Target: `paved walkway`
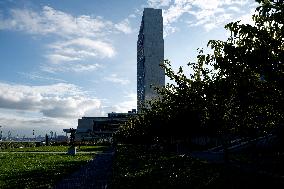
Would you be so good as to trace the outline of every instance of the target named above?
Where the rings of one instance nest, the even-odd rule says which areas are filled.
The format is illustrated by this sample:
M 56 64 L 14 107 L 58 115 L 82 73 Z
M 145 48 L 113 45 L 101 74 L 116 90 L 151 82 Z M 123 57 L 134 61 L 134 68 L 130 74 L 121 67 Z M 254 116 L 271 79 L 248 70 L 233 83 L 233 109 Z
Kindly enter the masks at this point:
M 218 163 L 225 164 L 230 167 L 236 168 L 244 172 L 245 173 L 254 173 L 258 175 L 259 176 L 264 176 L 267 180 L 267 178 L 271 179 L 268 181 L 270 182 L 276 186 L 281 185 L 283 189 L 284 183 L 284 176 L 270 171 L 268 171 L 264 169 L 256 163 L 243 163 L 239 161 L 230 159 L 227 159 L 227 161 L 225 161 L 224 152 L 220 150 L 219 152 L 205 151 L 201 151 L 191 152 L 189 155 L 194 158 L 196 158 L 200 160 L 206 161 L 209 163 Z M 239 147 L 242 148 L 242 146 Z M 263 158 L 262 161 L 264 161 Z
M 113 149 L 109 149 L 103 153 L 100 153 L 96 155 L 94 159 L 90 161 L 87 165 L 83 167 L 79 170 L 71 175 L 65 178 L 61 181 L 55 185 L 53 189 L 78 189 L 76 188 L 85 189 L 108 189 L 110 185 L 112 174 L 112 166 L 114 153 Z
M 205 151 L 195 151 L 197 152 L 192 152 L 191 151 L 190 156 L 196 158 L 200 160 L 207 161 L 211 163 L 225 163 L 224 160 L 224 153 L 216 153 Z

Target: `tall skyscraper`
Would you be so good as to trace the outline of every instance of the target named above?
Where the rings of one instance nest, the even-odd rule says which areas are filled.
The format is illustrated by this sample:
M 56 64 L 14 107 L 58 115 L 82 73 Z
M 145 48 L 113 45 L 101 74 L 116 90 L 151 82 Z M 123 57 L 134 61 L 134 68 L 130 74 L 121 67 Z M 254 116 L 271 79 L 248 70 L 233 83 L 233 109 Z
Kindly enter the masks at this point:
M 163 28 L 163 23 L 162 10 L 160 9 L 146 8 L 144 9 L 137 43 L 137 106 L 138 112 L 141 112 L 141 107 L 145 106 L 145 102 L 154 98 L 158 96 L 153 86 L 161 87 L 165 85 L 165 73 L 164 69 L 160 67 L 160 64 L 163 63 L 164 57 L 164 51 Z

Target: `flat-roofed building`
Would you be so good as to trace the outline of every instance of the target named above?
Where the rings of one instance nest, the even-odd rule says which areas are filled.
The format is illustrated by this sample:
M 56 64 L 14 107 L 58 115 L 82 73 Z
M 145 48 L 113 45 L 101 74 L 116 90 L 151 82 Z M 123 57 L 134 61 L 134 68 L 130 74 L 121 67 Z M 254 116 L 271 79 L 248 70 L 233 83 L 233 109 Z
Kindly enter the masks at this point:
M 124 123 L 131 117 L 136 115 L 136 109 L 132 109 L 132 111 L 128 111 L 128 113 L 115 113 L 117 112 L 108 113 L 108 117 L 83 117 L 80 119 L 78 119 L 78 125 L 76 131 L 75 139 L 76 141 L 100 139 L 112 137 L 113 133 L 117 130 L 120 125 Z

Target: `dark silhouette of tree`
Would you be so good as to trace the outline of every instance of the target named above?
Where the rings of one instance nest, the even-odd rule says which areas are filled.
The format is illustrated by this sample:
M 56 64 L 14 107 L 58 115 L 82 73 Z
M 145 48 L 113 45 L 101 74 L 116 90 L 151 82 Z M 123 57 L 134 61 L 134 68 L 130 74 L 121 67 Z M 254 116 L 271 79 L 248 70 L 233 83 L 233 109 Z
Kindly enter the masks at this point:
M 73 147 L 75 146 L 75 135 L 76 129 L 72 128 L 70 128 L 70 146 Z
M 217 136 L 248 136 L 253 137 L 267 133 L 280 126 L 284 119 L 283 109 L 284 99 L 284 67 L 283 63 L 284 55 L 284 11 L 283 1 L 261 0 L 257 0 L 260 4 L 253 16 L 254 25 L 242 24 L 238 21 L 227 24 L 225 28 L 231 32 L 231 36 L 226 41 L 212 40 L 208 41 L 208 46 L 213 50 L 213 54 L 204 54 L 202 49 L 199 50 L 198 61 L 187 65 L 194 71 L 188 78 L 185 74 L 181 66 L 176 74 L 172 69 L 170 63 L 167 59 L 162 66 L 165 70 L 166 75 L 173 81 L 173 84 L 168 84 L 163 88 L 156 89 L 160 95 L 159 99 L 149 102 L 151 108 L 145 109 L 142 114 L 130 120 L 117 131 L 116 136 L 119 140 L 131 142 L 153 142 L 157 137 L 169 140 L 170 138 L 187 139 L 194 135 L 203 134 Z
M 255 10 L 257 11 L 253 18 L 255 25 L 242 25 L 239 21 L 227 24 L 225 28 L 231 31 L 231 37 L 225 42 L 216 40 L 211 40 L 208 44 L 214 51 L 210 64 L 218 71 L 214 76 L 211 91 L 218 89 L 216 93 L 208 93 L 210 98 L 212 109 L 210 112 L 216 118 L 220 120 L 223 126 L 227 130 L 249 135 L 267 132 L 276 127 L 283 121 L 283 106 L 278 106 L 283 103 L 283 89 L 284 69 L 283 60 L 284 56 L 283 37 L 283 8 L 283 1 L 271 1 L 259 0 L 260 6 Z M 220 114 L 214 112 L 213 109 L 219 110 Z

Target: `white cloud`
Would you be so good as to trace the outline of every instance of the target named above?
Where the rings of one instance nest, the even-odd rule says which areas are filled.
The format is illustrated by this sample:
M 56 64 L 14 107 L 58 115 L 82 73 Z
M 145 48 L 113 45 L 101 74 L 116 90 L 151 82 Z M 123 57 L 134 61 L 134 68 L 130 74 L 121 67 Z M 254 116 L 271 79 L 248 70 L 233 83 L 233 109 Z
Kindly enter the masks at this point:
M 91 38 L 77 38 L 69 40 L 63 41 L 58 42 L 48 45 L 48 48 L 51 50 L 50 54 L 46 55 L 50 62 L 58 64 L 58 63 L 69 62 L 73 61 L 82 60 L 93 57 L 103 58 L 107 57 L 110 58 L 114 56 L 116 52 L 115 51 L 113 47 L 108 43 L 103 41 L 90 39 Z
M 112 112 L 117 112 L 126 113 L 131 110 L 134 109 L 136 109 L 137 105 L 137 100 L 136 93 L 125 93 L 127 94 L 123 97 L 127 100 L 125 100 L 119 103 L 109 107 L 105 107 L 103 108 L 107 114 L 107 112 L 109 112 L 114 111 Z
M 41 68 L 42 71 L 50 73 L 63 72 L 74 72 L 78 73 L 83 72 L 88 72 L 96 70 L 101 67 L 103 67 L 99 64 L 84 64 L 74 63 L 76 64 L 71 63 L 67 63 L 63 65 L 60 64 L 55 66 L 53 65 L 43 65 Z
M 194 1 L 193 3 L 194 7 L 196 10 L 189 12 L 197 19 L 195 23 L 192 23 L 188 26 L 197 26 L 202 25 L 206 31 L 209 31 L 213 29 L 218 27 L 222 27 L 226 24 L 234 20 L 234 18 L 238 17 L 241 8 L 245 8 L 241 6 L 243 6 L 247 5 L 248 1 L 222 0 L 224 1 L 216 0 L 211 1 L 208 0 L 204 1 Z
M 245 9 L 255 1 L 251 0 L 176 0 L 170 1 L 152 0 L 148 0 L 148 5 L 157 8 L 163 7 L 164 31 L 164 35 L 166 36 L 178 30 L 174 23 L 179 21 L 182 16 L 186 14 L 194 17 L 185 17 L 191 20 L 183 19 L 190 26 L 202 26 L 207 32 L 217 27 L 223 26 L 229 22 L 233 21 L 236 18 L 240 17 L 241 10 Z M 246 19 L 246 17 L 243 18 Z
M 204 27 L 206 31 L 209 31 L 215 28 L 224 26 L 225 24 L 230 22 L 231 20 L 232 22 L 232 16 L 233 15 L 229 14 L 224 13 L 224 14 L 219 15 L 214 18 L 215 19 L 210 20 L 210 22 L 206 22 L 203 27 Z
M 126 85 L 130 83 L 130 81 L 126 79 L 120 78 L 116 75 L 118 74 L 112 74 L 109 76 L 104 78 L 104 80 L 109 81 L 115 83 L 121 84 L 122 85 Z
M 128 19 L 124 19 L 124 20 L 114 25 L 117 30 L 127 34 L 132 33 L 132 28 L 130 27 L 130 23 Z
M 65 80 L 57 78 L 45 76 L 43 75 L 38 74 L 40 73 L 28 73 L 20 72 L 18 73 L 30 79 L 35 80 L 44 80 L 51 81 L 62 82 L 66 82 Z
M 132 18 L 136 18 L 136 15 L 135 14 L 131 14 L 127 17 Z
M 28 9 L 12 9 L 8 18 L 0 18 L 0 29 L 21 31 L 35 35 L 50 35 L 57 36 L 56 41 L 48 45 L 48 49 L 47 54 L 43 55 L 52 63 L 57 63 L 76 62 L 90 58 L 110 58 L 114 56 L 116 52 L 111 42 L 108 38 L 109 35 L 117 33 L 123 33 L 128 34 L 133 31 L 127 18 L 117 23 L 114 23 L 99 16 L 82 15 L 74 16 L 65 12 L 57 10 L 49 6 L 44 6 L 41 11 L 35 11 Z M 52 68 L 52 65 L 48 66 Z
M 249 6 L 250 8 L 254 8 L 259 6 L 259 2 L 258 4 L 255 0 L 254 2 L 250 2 Z
M 0 29 L 13 29 L 23 31 L 25 31 L 29 33 L 36 33 L 47 34 L 45 33 L 48 32 L 48 29 L 49 28 L 43 29 L 40 24 L 42 21 L 40 17 L 39 17 L 37 13 L 28 11 L 29 10 L 24 10 L 14 9 L 16 10 L 11 10 L 11 19 L 1 20 L 0 21 Z M 49 30 L 53 30 L 51 29 L 49 29 Z
M 124 101 L 114 106 L 115 110 L 118 112 L 128 112 L 128 111 L 136 108 L 137 104 L 137 98 L 136 93 L 131 93 L 127 95 L 126 98 L 130 99 L 125 101 Z
M 232 6 L 227 9 L 237 12 L 240 12 L 240 8 L 238 7 Z
M 55 63 L 58 64 L 56 63 L 68 62 L 73 61 L 80 60 L 80 58 L 67 56 L 66 55 L 58 54 L 48 54 L 50 55 L 46 55 L 46 56 L 49 60 L 51 63 Z
M 62 53 L 73 55 L 77 50 L 81 56 L 97 56 L 97 54 L 99 54 L 103 57 L 110 57 L 114 56 L 115 52 L 112 46 L 109 44 L 105 42 L 98 40 L 94 40 L 87 38 L 78 38 L 70 40 L 64 42 L 60 42 L 53 45 L 52 45 L 54 49 L 59 50 L 59 49 L 63 49 Z M 81 49 L 87 49 L 87 51 L 78 51 Z
M 72 67 L 74 68 L 72 68 L 74 72 L 78 72 L 91 71 L 97 70 L 98 68 L 102 67 L 101 65 L 97 64 L 77 64 Z
M 105 20 L 101 17 L 93 17 L 86 15 L 82 15 L 75 17 L 69 14 L 52 8 L 48 6 L 44 6 L 41 12 L 36 12 L 31 10 L 25 9 L 11 9 L 11 19 L 1 20 L 2 29 L 11 29 L 28 32 L 28 33 L 41 35 L 44 34 L 55 34 L 64 37 L 69 38 L 70 36 L 83 37 L 91 37 L 104 35 L 104 32 L 109 31 L 113 28 L 113 24 L 111 21 Z
M 154 8 L 158 8 L 162 7 L 167 6 L 171 3 L 171 0 L 148 0 L 148 2 L 147 2 L 149 6 Z
M 163 16 L 164 32 L 164 36 L 166 36 L 177 31 L 177 28 L 173 26 L 172 27 L 172 23 L 176 22 L 182 15 L 190 10 L 191 6 L 190 4 L 184 3 L 180 1 L 175 1 L 175 3 L 170 6 L 166 9 L 163 9 Z
M 217 8 L 224 2 L 220 0 L 205 0 L 199 1 L 201 0 L 194 0 L 196 1 L 192 1 L 192 5 L 197 7 L 203 10 L 205 9 L 208 10 L 212 10 Z
M 41 114 L 46 117 L 71 118 L 75 119 L 79 117 L 84 115 L 84 113 L 92 109 L 99 109 L 101 105 L 100 99 L 90 98 L 76 86 L 71 84 L 61 83 L 56 84 L 52 85 L 40 86 L 14 85 L 15 84 L 0 83 L 0 108 L 5 109 L 19 110 L 36 112 Z
M 237 20 L 241 20 L 241 22 L 239 23 L 243 24 L 247 24 L 254 25 L 254 21 L 252 20 L 252 16 L 255 12 L 255 9 L 254 8 L 250 10 L 250 12 L 244 15 L 243 15 L 236 19 Z
M 179 3 L 175 4 L 171 6 L 166 10 L 164 10 L 163 15 L 163 19 L 165 20 L 163 20 L 165 25 L 172 23 L 178 20 L 183 14 L 187 12 L 191 9 L 191 5 L 187 4 L 184 4 Z
M 33 137 L 32 132 L 33 129 L 36 136 L 40 135 L 43 136 L 47 133 L 48 135 L 51 130 L 58 133 L 56 134 L 59 135 L 65 135 L 62 130 L 65 128 L 72 128 L 70 127 L 76 128 L 77 124 L 77 119 L 63 119 L 65 118 L 60 119 L 58 118 L 44 117 L 38 118 L 40 117 L 34 117 L 26 116 L 22 114 L 14 112 L 8 112 L 10 111 L 5 112 L 1 111 L 0 114 L 0 118 L 2 127 L 1 129 L 3 132 L 3 136 L 6 137 L 9 131 L 11 132 L 12 136 L 16 136 L 17 135 L 20 137 L 24 136 L 29 137 Z
M 255 3 L 255 1 L 245 0 L 226 0 L 228 1 L 224 1 L 228 4 L 237 4 L 243 6 L 243 5 L 247 5 L 249 3 Z
M 99 109 L 100 107 L 100 101 L 96 99 L 91 99 L 84 96 L 76 96 L 72 97 L 53 98 L 55 97 L 48 98 L 44 98 L 41 103 L 46 106 L 43 108 L 39 111 L 46 117 L 73 118 L 78 118 L 82 116 L 84 116 L 85 112 L 91 109 Z
M 204 26 L 205 30 L 208 31 L 213 30 L 211 29 L 217 28 L 217 25 L 214 23 L 206 23 Z

